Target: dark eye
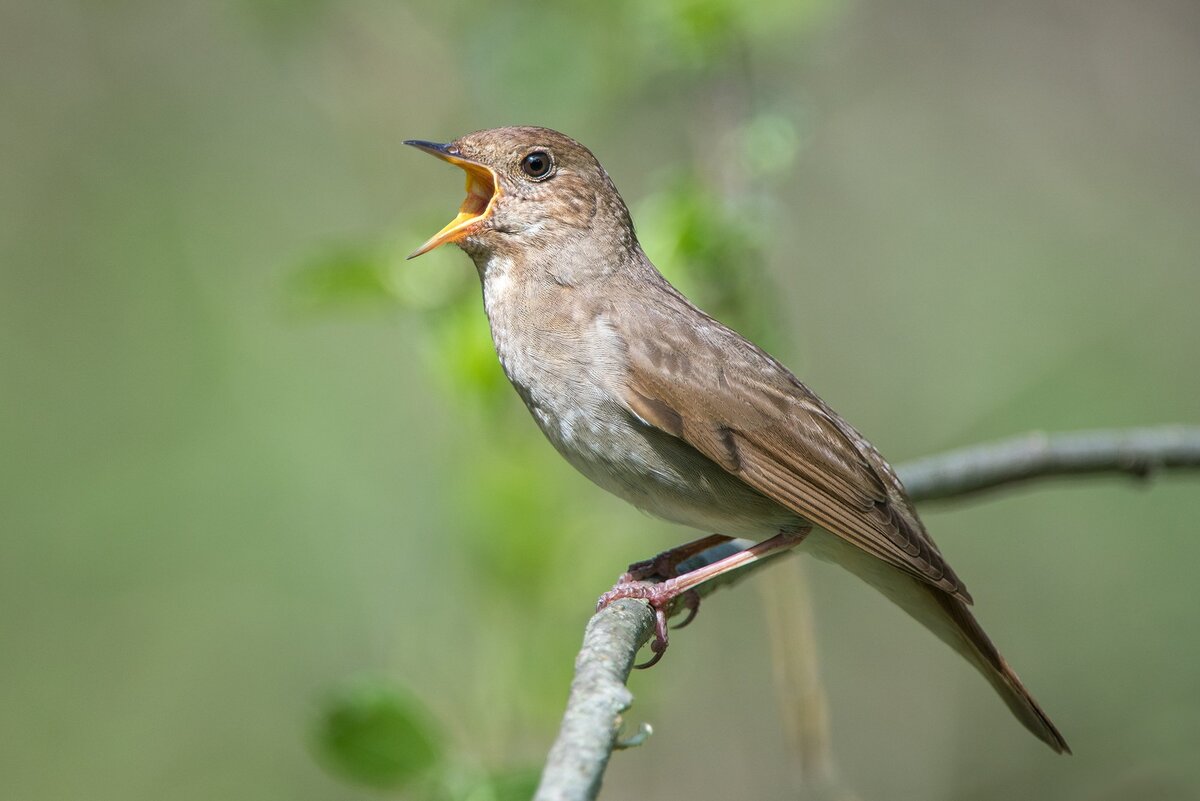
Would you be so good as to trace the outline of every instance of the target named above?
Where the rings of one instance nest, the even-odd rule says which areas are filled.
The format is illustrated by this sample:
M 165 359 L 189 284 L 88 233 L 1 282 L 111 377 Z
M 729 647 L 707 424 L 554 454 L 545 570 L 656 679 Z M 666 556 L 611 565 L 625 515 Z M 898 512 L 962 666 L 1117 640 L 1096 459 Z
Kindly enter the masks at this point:
M 552 165 L 552 161 L 550 156 L 547 152 L 541 151 L 533 151 L 524 157 L 521 163 L 521 169 L 527 176 L 533 179 L 541 179 L 546 177 L 550 172 Z

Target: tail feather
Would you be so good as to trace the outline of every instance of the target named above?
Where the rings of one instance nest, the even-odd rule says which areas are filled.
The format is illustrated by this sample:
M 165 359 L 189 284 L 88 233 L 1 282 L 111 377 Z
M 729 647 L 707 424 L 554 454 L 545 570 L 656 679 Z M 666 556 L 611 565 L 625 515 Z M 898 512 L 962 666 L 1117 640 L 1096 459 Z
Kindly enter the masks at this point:
M 982 673 L 1021 723 L 1058 753 L 1070 753 L 1070 749 L 1062 735 L 1000 654 L 964 603 L 941 589 L 917 580 L 834 536 L 815 530 L 802 546 L 818 558 L 838 564 L 874 587 L 963 656 Z
M 928 587 L 928 592 L 954 624 L 959 634 L 967 645 L 967 649 L 956 648 L 974 664 L 995 689 L 1018 720 L 1031 732 L 1058 753 L 1070 754 L 1071 750 L 1065 739 L 990 640 L 965 604 L 937 588 Z

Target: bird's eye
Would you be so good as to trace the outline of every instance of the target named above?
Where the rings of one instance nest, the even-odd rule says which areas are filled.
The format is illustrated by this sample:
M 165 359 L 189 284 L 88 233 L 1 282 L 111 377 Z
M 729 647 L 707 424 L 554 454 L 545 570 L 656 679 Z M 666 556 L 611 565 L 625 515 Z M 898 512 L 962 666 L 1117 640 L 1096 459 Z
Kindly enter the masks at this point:
M 524 157 L 521 163 L 521 169 L 528 177 L 537 180 L 546 178 L 549 174 L 553 164 L 551 157 L 546 151 L 532 151 Z

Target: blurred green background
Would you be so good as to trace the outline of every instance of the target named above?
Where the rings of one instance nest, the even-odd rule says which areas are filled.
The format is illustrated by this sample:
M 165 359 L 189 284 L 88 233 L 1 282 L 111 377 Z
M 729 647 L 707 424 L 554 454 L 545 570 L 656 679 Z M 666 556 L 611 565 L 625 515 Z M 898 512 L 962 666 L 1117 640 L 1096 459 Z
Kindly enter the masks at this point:
M 399 144 L 515 122 L 558 127 L 593 148 L 629 201 L 650 257 L 703 304 L 761 340 L 896 461 L 1034 428 L 1067 429 L 1197 421 L 1200 323 L 1200 5 L 1177 2 L 1067 2 L 626 0 L 610 4 L 242 0 L 182 3 L 14 0 L 0 7 L 0 775 L 3 799 L 517 799 L 548 748 L 590 606 L 626 564 L 693 536 L 641 516 L 572 474 L 543 441 L 494 363 L 471 263 L 451 247 L 406 264 L 402 257 L 450 218 L 462 196 L 459 173 Z M 1171 799 L 1200 797 L 1200 641 L 1195 477 L 1164 477 L 1143 488 L 1116 479 L 1061 483 L 924 512 L 929 527 L 976 597 L 979 617 L 1069 738 L 1077 756 L 1059 759 L 1022 730 L 972 670 L 880 598 L 831 568 L 811 566 L 819 650 L 841 783 L 863 799 Z M 800 791 L 776 693 L 760 595 L 746 585 L 716 597 L 656 670 L 633 676 L 634 720 L 657 729 L 647 746 L 613 758 L 606 798 L 787 799 Z

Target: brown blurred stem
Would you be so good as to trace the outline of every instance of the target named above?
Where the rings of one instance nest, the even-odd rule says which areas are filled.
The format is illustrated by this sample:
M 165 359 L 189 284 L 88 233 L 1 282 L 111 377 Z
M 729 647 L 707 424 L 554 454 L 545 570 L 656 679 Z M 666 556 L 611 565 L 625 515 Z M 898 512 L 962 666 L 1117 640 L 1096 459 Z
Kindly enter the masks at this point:
M 1172 426 L 1166 427 L 1054 434 L 1037 433 L 936 455 L 897 468 L 914 502 L 973 496 L 992 489 L 1058 476 L 1125 475 L 1146 479 L 1160 471 L 1200 468 L 1200 426 Z M 646 602 L 622 600 L 597 613 L 587 625 L 559 734 L 550 752 L 534 801 L 585 801 L 596 798 L 611 751 L 621 746 L 622 714 L 632 705 L 632 695 L 625 684 L 638 649 L 645 643 L 653 627 L 653 617 Z M 681 565 L 684 570 L 710 563 L 745 545 L 736 540 L 708 550 Z M 775 560 L 767 559 L 726 575 L 700 589 L 704 596 Z

